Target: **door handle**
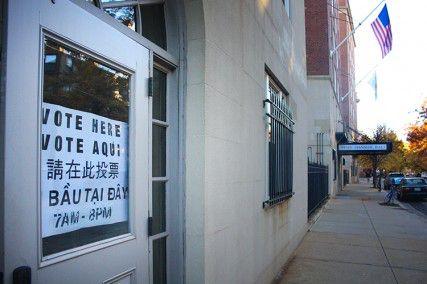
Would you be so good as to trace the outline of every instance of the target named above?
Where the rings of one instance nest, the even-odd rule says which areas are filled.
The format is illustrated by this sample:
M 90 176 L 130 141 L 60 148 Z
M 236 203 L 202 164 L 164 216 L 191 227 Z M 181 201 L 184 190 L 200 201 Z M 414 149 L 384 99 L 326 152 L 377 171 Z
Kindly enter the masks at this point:
M 17 267 L 13 272 L 13 284 L 31 284 L 31 268 L 27 266 L 20 266 L 22 267 Z

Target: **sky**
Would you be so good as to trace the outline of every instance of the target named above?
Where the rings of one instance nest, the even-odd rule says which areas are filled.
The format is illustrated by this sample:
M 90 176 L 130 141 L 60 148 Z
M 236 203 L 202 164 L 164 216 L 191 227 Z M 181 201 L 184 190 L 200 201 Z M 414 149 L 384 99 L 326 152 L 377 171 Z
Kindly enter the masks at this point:
M 427 96 L 427 52 L 427 39 L 426 35 L 427 17 L 427 0 L 385 0 L 388 8 L 393 36 L 393 49 L 383 60 L 381 56 L 381 50 L 370 24 L 377 16 L 384 5 L 383 3 L 355 33 L 356 44 L 355 53 L 356 75 L 356 84 L 366 76 L 366 78 L 356 86 L 357 97 L 361 100 L 358 104 L 358 129 L 367 134 L 371 134 L 378 124 L 383 124 L 395 131 L 401 140 L 405 140 L 408 126 L 416 121 L 418 115 L 415 111 Z M 349 0 L 355 28 L 382 0 Z M 369 82 L 374 73 L 367 75 L 374 67 L 377 73 L 378 96 L 376 100 L 374 92 Z

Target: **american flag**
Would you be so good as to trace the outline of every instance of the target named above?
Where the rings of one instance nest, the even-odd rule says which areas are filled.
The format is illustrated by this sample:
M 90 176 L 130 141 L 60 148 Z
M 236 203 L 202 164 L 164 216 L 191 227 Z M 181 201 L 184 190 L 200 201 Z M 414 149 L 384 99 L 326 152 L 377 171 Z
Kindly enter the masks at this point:
M 392 47 L 392 34 L 389 16 L 388 14 L 387 5 L 384 5 L 384 6 L 377 18 L 373 21 L 371 25 L 373 29 L 374 33 L 378 40 L 381 48 L 383 58 L 391 51 Z

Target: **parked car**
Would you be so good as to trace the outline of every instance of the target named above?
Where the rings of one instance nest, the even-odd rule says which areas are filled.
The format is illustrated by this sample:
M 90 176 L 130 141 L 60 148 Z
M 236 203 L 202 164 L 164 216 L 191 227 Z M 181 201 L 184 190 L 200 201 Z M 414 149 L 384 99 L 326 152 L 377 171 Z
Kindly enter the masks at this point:
M 422 198 L 427 197 L 427 183 L 425 179 L 420 177 L 412 177 L 410 178 L 405 178 L 401 179 L 400 183 L 397 187 L 397 197 L 400 201 L 409 197 L 413 197 Z
M 386 190 L 390 190 L 390 188 L 393 184 L 393 186 L 399 185 L 401 180 L 405 177 L 403 173 L 395 172 L 391 172 L 393 173 L 389 173 L 385 179 L 384 184 L 384 189 Z

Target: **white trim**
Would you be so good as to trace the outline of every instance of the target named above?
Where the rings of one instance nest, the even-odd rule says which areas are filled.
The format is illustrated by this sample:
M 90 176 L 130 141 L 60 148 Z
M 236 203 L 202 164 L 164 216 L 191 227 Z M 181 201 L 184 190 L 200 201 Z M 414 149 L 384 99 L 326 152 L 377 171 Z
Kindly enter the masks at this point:
M 170 234 L 166 231 L 165 231 L 149 237 L 149 240 L 152 241 L 166 237 L 170 236 L 168 235 Z
M 136 237 L 130 233 L 126 234 L 92 243 L 82 246 L 71 249 L 44 257 L 44 258 L 39 264 L 39 268 L 45 267 L 54 264 L 87 254 L 91 252 L 103 249 L 112 246 L 126 242 L 136 239 Z
M 165 127 L 167 128 L 169 125 L 169 123 L 159 120 L 155 119 L 152 119 L 152 123 L 155 125 Z
M 168 176 L 163 176 L 165 177 L 152 177 L 152 181 L 155 182 L 167 182 L 169 180 Z
M 103 284 L 115 284 L 120 280 L 124 279 L 125 277 L 130 276 L 131 282 L 132 284 L 135 283 L 135 277 L 136 267 L 134 267 L 123 272 L 104 281 L 103 280 Z

